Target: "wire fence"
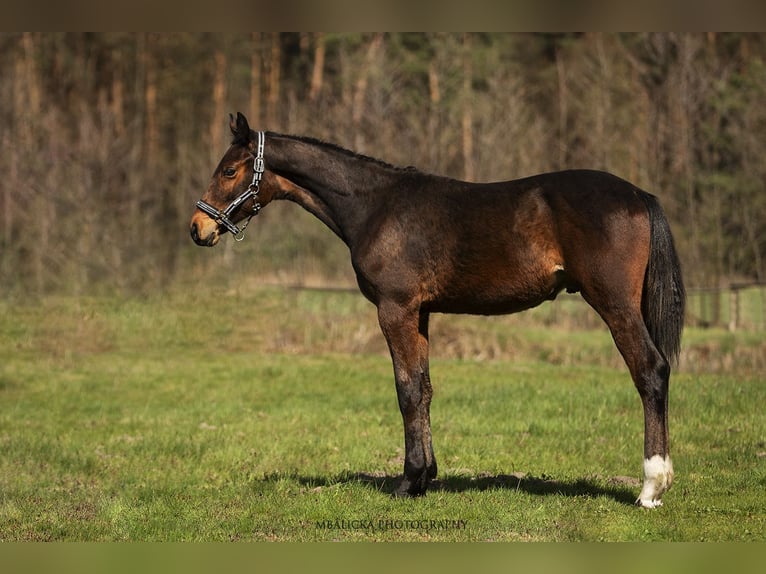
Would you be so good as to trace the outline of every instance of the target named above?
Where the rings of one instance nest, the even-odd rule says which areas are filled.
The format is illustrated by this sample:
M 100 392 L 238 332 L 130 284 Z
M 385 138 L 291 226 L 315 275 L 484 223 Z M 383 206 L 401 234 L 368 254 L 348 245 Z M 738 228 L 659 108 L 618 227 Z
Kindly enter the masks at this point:
M 733 331 L 766 331 L 766 284 L 760 283 L 748 283 L 746 284 L 733 284 L 724 288 L 701 288 L 689 289 L 687 301 L 687 324 L 700 327 L 721 327 Z

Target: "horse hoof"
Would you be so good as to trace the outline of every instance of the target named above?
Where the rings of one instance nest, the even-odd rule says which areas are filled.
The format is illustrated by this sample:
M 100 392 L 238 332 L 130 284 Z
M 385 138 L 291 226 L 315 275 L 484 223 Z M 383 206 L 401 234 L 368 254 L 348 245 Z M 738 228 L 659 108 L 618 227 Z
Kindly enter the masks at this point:
M 663 505 L 662 499 L 648 500 L 643 500 L 640 498 L 638 498 L 635 503 L 636 506 L 644 508 L 655 508 L 659 507 Z
M 661 497 L 670 487 L 673 481 L 674 475 L 672 462 L 669 456 L 654 455 L 653 457 L 644 460 L 644 481 L 642 489 L 637 501 L 636 505 L 646 508 L 655 508 L 662 505 Z
M 412 498 L 426 495 L 427 486 L 422 484 L 422 481 L 411 482 L 405 478 L 403 478 L 398 487 L 394 490 L 393 495 L 396 498 Z

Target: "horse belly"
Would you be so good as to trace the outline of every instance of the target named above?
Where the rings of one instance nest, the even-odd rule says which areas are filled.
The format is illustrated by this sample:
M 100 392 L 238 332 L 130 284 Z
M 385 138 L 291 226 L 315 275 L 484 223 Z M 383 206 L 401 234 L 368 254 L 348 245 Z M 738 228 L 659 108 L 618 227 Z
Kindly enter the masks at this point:
M 453 270 L 449 284 L 443 286 L 441 293 L 428 304 L 428 308 L 436 312 L 491 315 L 515 313 L 535 307 L 547 300 L 553 300 L 562 289 L 576 290 L 576 286 L 569 280 L 561 263 L 553 262 L 541 262 L 532 268 L 527 268 L 511 265 L 494 265 L 490 267 L 472 267 Z

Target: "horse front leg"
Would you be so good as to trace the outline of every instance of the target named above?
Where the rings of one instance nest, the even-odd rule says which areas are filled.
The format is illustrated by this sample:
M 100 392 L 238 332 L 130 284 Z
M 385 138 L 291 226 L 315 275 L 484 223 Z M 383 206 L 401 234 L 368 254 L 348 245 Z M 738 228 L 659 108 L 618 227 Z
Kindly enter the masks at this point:
M 394 371 L 398 402 L 404 425 L 405 447 L 404 476 L 395 493 L 398 496 L 416 496 L 425 494 L 431 479 L 436 476 L 437 466 L 433 451 L 430 424 L 430 404 L 432 396 L 428 360 L 428 314 L 420 311 L 416 306 L 408 307 L 395 304 L 381 304 L 378 308 L 379 321 L 390 350 Z

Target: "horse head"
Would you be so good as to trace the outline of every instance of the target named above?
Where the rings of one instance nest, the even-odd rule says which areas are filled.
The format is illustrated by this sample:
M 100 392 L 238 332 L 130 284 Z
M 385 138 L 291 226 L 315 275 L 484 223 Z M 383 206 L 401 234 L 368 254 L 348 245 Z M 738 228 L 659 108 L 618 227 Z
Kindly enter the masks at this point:
M 230 114 L 230 128 L 233 135 L 233 141 L 216 168 L 205 193 L 197 205 L 197 209 L 191 218 L 190 231 L 192 238 L 198 245 L 213 246 L 218 242 L 222 233 L 229 231 L 236 237 L 240 236 L 250 219 L 259 212 L 260 208 L 271 200 L 273 194 L 268 183 L 272 176 L 264 173 L 263 148 L 266 134 L 251 130 L 244 115 L 238 112 L 236 118 Z M 245 224 L 241 229 L 236 223 L 246 220 Z M 262 177 L 265 185 L 261 186 Z

